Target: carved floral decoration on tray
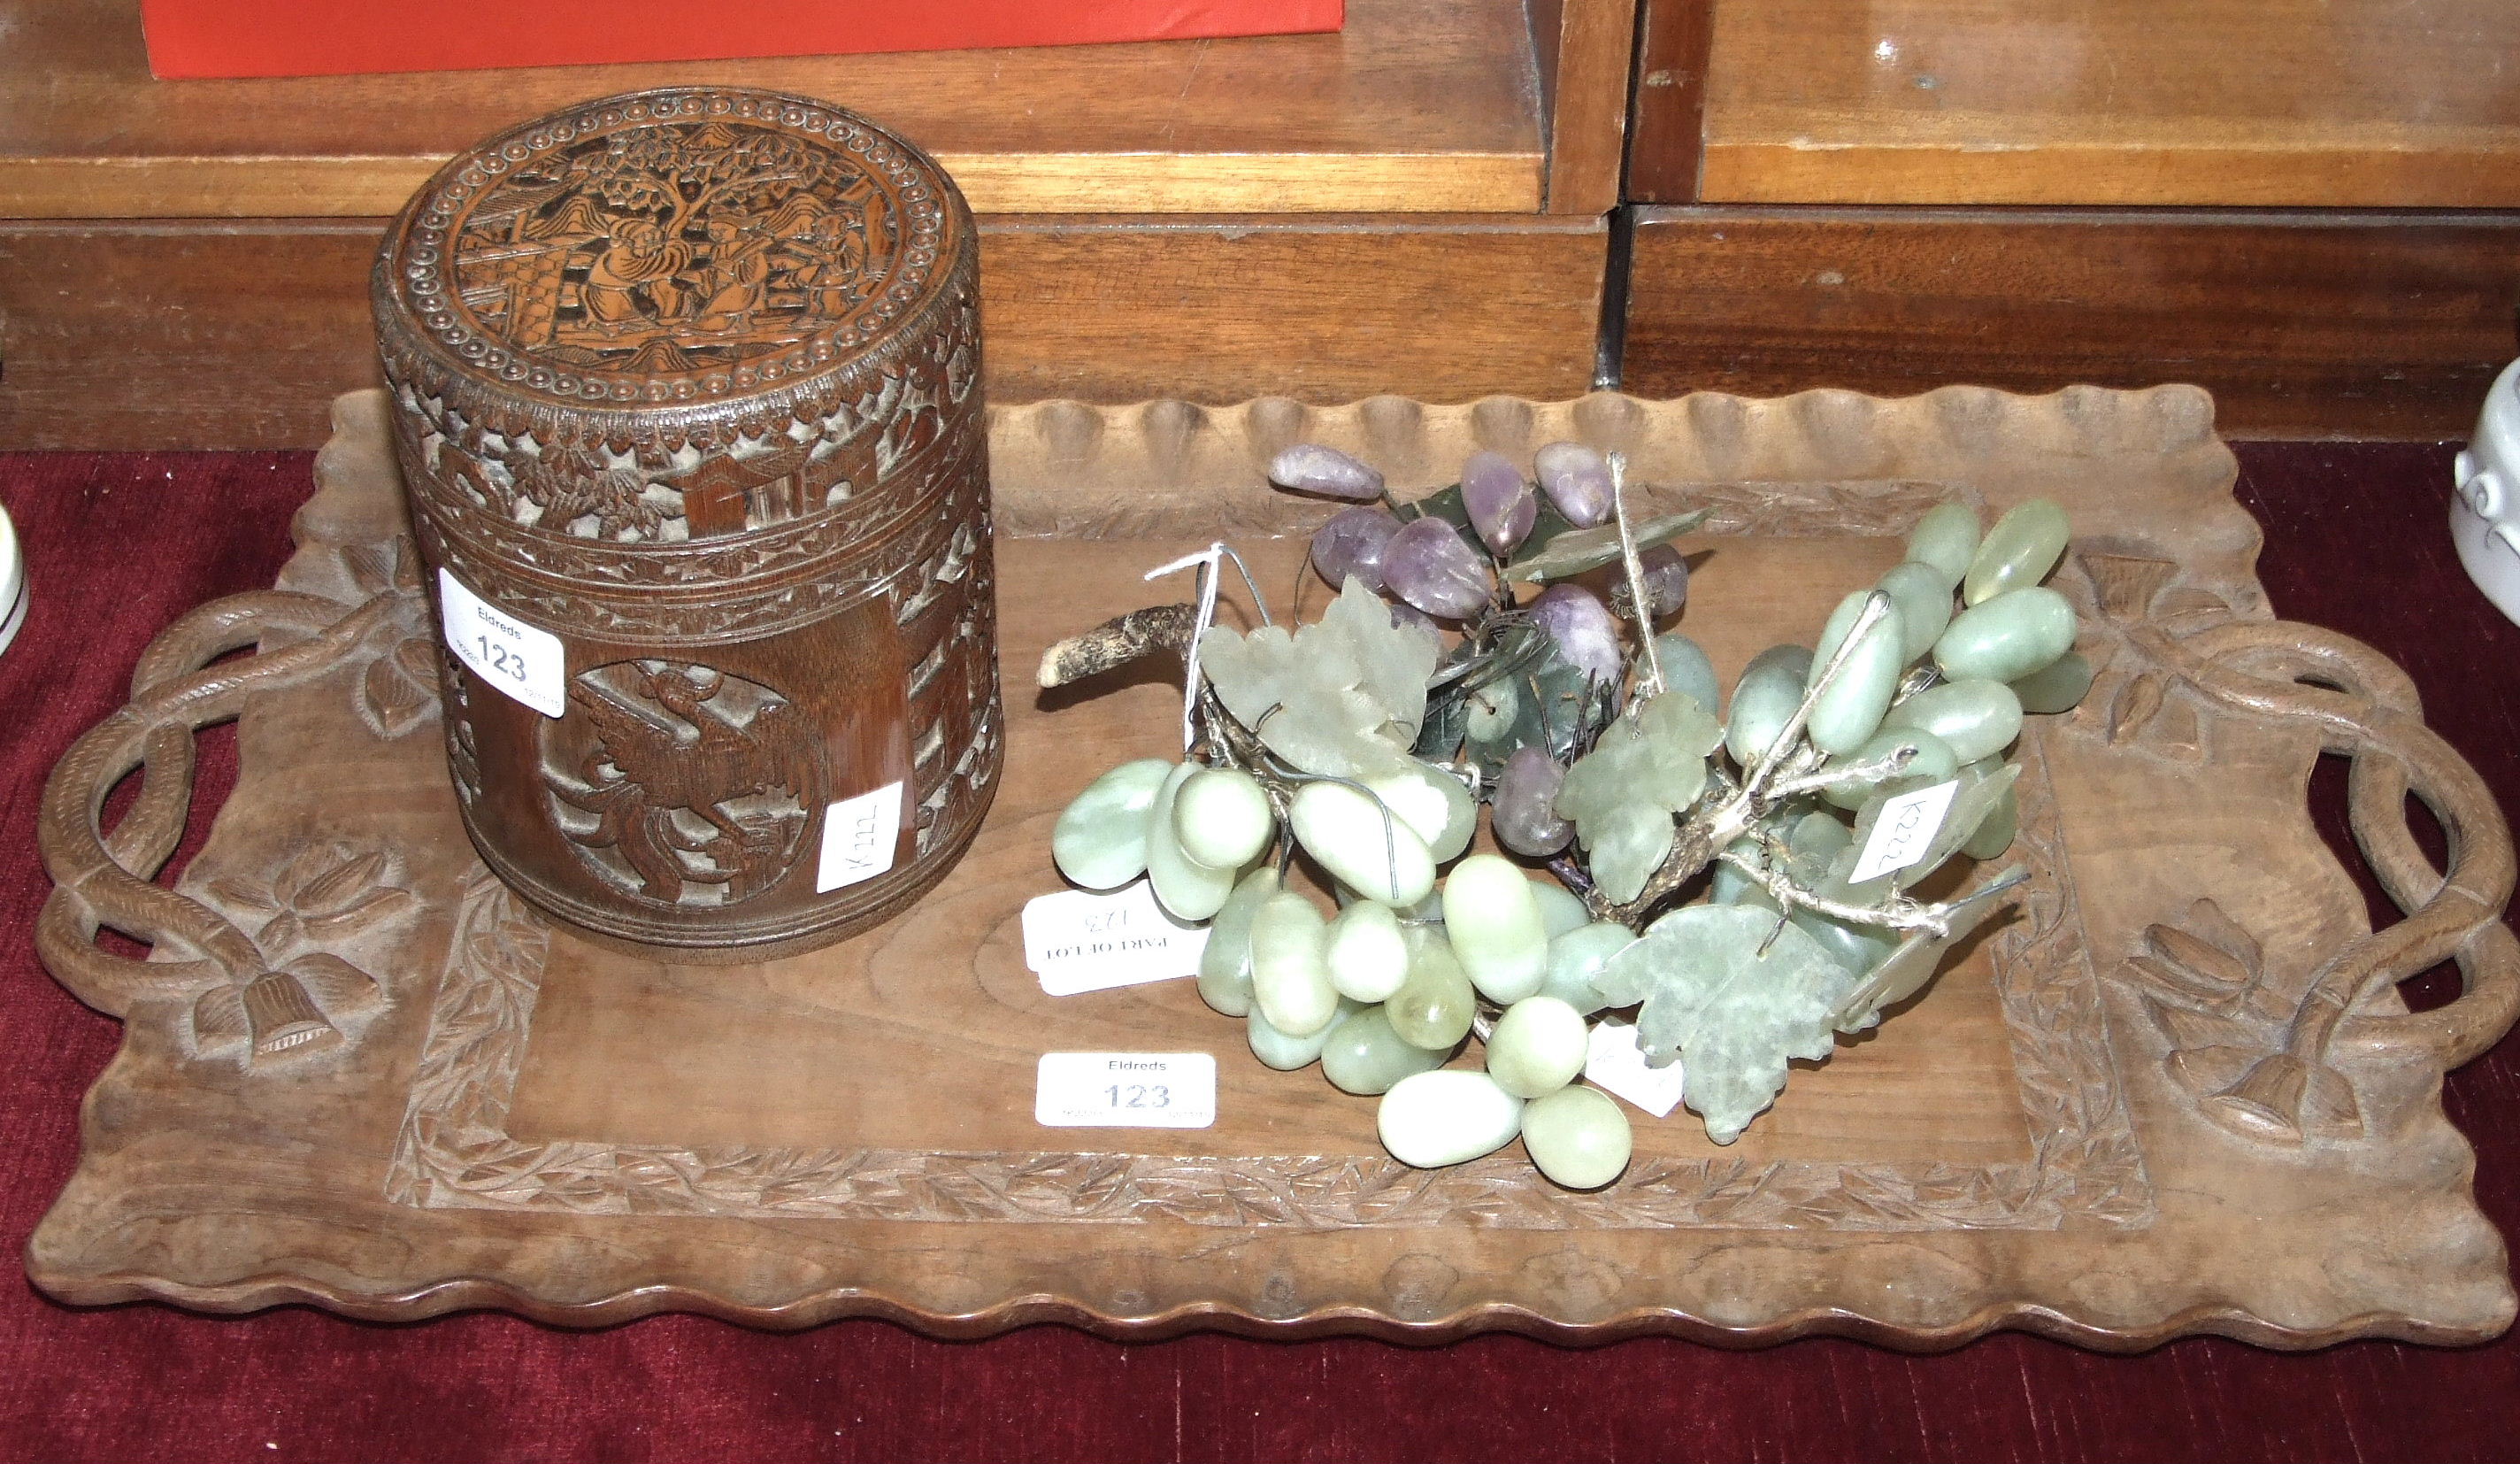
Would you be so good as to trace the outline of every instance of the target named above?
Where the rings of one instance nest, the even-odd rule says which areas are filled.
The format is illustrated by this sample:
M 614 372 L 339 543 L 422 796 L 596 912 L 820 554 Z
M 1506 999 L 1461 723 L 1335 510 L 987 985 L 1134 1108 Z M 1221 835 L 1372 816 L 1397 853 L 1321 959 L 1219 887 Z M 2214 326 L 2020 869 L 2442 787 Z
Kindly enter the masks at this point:
M 343 1041 L 344 1032 L 383 1005 L 377 979 L 326 948 L 351 941 L 371 927 L 409 912 L 416 901 L 410 892 L 391 882 L 391 864 L 386 852 L 332 842 L 302 848 L 283 864 L 266 887 L 229 878 L 211 883 L 210 893 L 254 926 L 250 939 L 267 969 L 246 981 L 227 980 L 206 989 L 192 1005 L 192 1027 L 197 1047 L 205 1056 L 233 1053 L 245 1062 L 263 1061 L 293 1052 L 316 1052 Z

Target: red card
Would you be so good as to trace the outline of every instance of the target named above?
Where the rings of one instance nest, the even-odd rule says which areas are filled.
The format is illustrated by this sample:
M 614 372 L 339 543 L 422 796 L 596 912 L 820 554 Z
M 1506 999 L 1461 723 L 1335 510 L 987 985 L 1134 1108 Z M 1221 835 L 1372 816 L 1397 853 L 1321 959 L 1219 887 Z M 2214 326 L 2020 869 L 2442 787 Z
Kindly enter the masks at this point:
M 143 12 L 152 70 L 159 77 L 277 76 L 1052 45 L 1339 30 L 1345 0 L 748 0 L 694 5 L 691 0 L 423 0 L 383 6 L 369 0 L 144 0 Z

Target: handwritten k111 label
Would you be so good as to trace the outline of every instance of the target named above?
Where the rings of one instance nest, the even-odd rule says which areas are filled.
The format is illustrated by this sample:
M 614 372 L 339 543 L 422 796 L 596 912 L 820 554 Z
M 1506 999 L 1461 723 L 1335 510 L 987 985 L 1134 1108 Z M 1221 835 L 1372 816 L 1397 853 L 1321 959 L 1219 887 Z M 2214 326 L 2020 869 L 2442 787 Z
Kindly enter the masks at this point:
M 438 572 L 442 628 L 446 644 L 456 657 L 478 677 L 502 693 L 548 717 L 560 717 L 565 709 L 565 658 L 562 643 L 557 635 L 514 618 L 490 606 L 442 568 Z
M 1160 908 L 1148 882 L 1141 880 L 1112 892 L 1069 891 L 1034 897 L 1022 910 L 1022 927 L 1028 967 L 1037 974 L 1047 995 L 1068 995 L 1195 975 L 1209 935 L 1206 928 L 1179 923 Z
M 1211 1126 L 1216 1119 L 1216 1060 L 1208 1053 L 1066 1052 L 1043 1054 L 1038 1063 L 1035 1121 L 1046 1126 L 1201 1128 Z
M 1587 1061 L 1583 1075 L 1591 1082 L 1657 1118 L 1665 1118 L 1682 1102 L 1684 1087 L 1683 1064 L 1677 1060 L 1661 1069 L 1647 1066 L 1634 1024 L 1606 1020 L 1596 1025 L 1590 1032 Z
M 1924 857 L 1958 790 L 1958 781 L 1953 780 L 1890 798 L 1882 806 L 1871 833 L 1848 880 L 1858 885 L 1910 866 Z
M 897 781 L 874 792 L 831 803 L 826 810 L 818 867 L 817 893 L 852 886 L 888 872 L 894 865 L 901 822 L 902 784 Z

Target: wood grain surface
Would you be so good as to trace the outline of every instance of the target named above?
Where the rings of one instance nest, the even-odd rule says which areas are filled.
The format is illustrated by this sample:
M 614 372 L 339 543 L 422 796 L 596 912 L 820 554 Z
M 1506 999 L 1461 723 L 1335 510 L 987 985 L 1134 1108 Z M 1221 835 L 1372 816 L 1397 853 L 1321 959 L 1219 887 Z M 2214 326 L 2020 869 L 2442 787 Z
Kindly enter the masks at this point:
M 1705 122 L 1705 201 L 1741 203 L 2145 205 L 2505 207 L 2520 204 L 2520 9 L 2498 0 L 1773 0 L 1718 6 Z
M 1625 197 L 1631 202 L 1644 204 L 1689 204 L 1697 201 L 1703 147 L 1703 111 L 1708 82 L 1715 0 L 1644 0 L 1628 152 Z
M 1632 60 L 1639 0 L 1529 0 L 1528 11 L 1538 57 L 1538 70 L 1548 120 L 1549 174 L 1547 211 L 1561 214 L 1599 214 L 1617 206 L 1626 141 Z
M 2030 391 L 2081 381 L 2127 387 L 2164 381 L 2193 382 L 2214 391 L 2221 430 L 2239 435 L 2463 437 L 2494 375 L 2520 347 L 2520 216 L 2489 214 L 2330 214 L 1742 208 L 1641 209 L 1634 240 L 1624 376 L 1628 389 L 1654 396 L 1705 389 L 1769 393 L 1828 385 L 1895 394 L 1960 381 Z
M 979 211 L 1537 211 L 1544 196 L 1543 135 L 1532 43 L 1520 0 L 1351 0 L 1342 33 L 1099 46 L 367 76 L 160 82 L 147 73 L 136 0 L 4 0 L 0 19 L 0 218 L 386 216 L 447 157 L 483 136 L 577 100 L 663 84 L 742 84 L 824 97 L 900 130 L 942 160 Z
M 1606 251 L 1605 227 L 1596 219 L 1256 217 L 1178 219 L 1004 216 L 981 220 L 986 389 L 991 400 L 1131 399 L 1162 394 L 1222 402 L 1270 393 L 1328 403 L 1389 389 L 1442 401 L 1506 391 L 1556 396 L 1590 386 Z M 0 223 L 0 444 L 17 448 L 313 446 L 324 440 L 329 396 L 378 380 L 366 283 L 382 220 L 286 219 Z
M 1706 632 L 1727 663 L 1863 574 L 1927 505 L 1950 493 L 2066 498 L 2082 536 L 2057 583 L 2080 602 L 2101 678 L 2081 709 L 2032 732 L 2019 852 L 2040 874 L 2017 922 L 1990 938 L 1991 1002 L 1966 973 L 1796 1088 L 1745 1145 L 1712 1154 L 1679 1122 L 1604 1191 L 1554 1191 L 1508 1157 L 1416 1174 L 1357 1150 L 1366 1106 L 1239 1059 L 1231 1028 L 1166 987 L 1048 1002 L 1015 962 L 1014 908 L 1050 877 L 1041 838 L 1062 801 L 1106 761 L 1162 745 L 1167 692 L 1154 676 L 1011 707 L 1009 781 L 973 851 L 926 902 L 854 941 L 791 961 L 699 972 L 573 948 L 463 858 L 431 736 L 372 717 L 387 648 L 427 629 L 420 601 L 359 577 L 396 523 L 377 394 L 347 397 L 280 593 L 244 596 L 185 618 L 141 662 L 132 704 L 72 747 L 46 792 L 43 849 L 60 889 L 39 922 L 39 948 L 62 983 L 128 1024 L 129 1047 L 91 1098 L 87 1159 L 28 1250 L 40 1285 L 85 1303 L 152 1297 L 221 1311 L 301 1300 L 379 1319 L 484 1304 L 590 1324 L 676 1305 L 783 1328 L 869 1312 L 962 1336 L 1053 1317 L 1130 1336 L 1206 1326 L 1431 1340 L 1497 1326 L 1585 1342 L 1660 1329 L 1740 1345 L 1826 1330 L 1932 1349 L 2006 1324 L 2115 1349 L 2204 1329 L 2292 1348 L 2372 1333 L 2447 1343 L 2493 1335 L 2513 1310 L 2503 1250 L 2468 1195 L 2468 1149 L 2439 1114 L 2439 1075 L 2489 1045 L 2520 1009 L 2520 944 L 2498 917 L 2514 880 L 2508 833 L 2472 771 L 2418 723 L 2403 674 L 2350 640 L 2270 618 L 2249 569 L 2257 544 L 2201 392 L 2079 390 L 2035 399 L 1958 389 L 1901 403 L 1831 391 L 1779 400 L 1301 404 L 1016 408 L 994 419 L 1011 657 L 1138 595 L 1118 571 L 1221 527 L 1251 544 L 1322 514 L 1257 482 L 1269 449 L 1297 433 L 1369 453 L 1414 489 L 1477 443 L 1519 455 L 1564 435 L 1627 449 L 1650 494 L 1709 503 Z M 1021 1123 L 1024 1061 L 1050 1044 L 1103 1034 L 1216 1051 L 1248 1114 L 1214 1129 L 1106 1132 L 1073 1153 Z M 328 1050 L 239 1054 L 219 995 L 293 951 L 344 1039 Z M 2302 806 L 2302 775 L 2323 746 L 2354 757 L 2354 825 L 2407 919 L 2374 935 Z M 175 893 L 146 883 L 182 832 L 198 726 L 241 712 L 239 791 Z M 2409 1014 L 2395 983 L 2442 955 L 2459 962 L 2467 994 Z M 202 955 L 142 963 L 94 942 L 104 923 Z M 2410 791 L 2448 831 L 2446 866 L 2418 852 L 2405 822 Z M 138 765 L 143 785 L 121 824 L 100 827 L 101 791 Z

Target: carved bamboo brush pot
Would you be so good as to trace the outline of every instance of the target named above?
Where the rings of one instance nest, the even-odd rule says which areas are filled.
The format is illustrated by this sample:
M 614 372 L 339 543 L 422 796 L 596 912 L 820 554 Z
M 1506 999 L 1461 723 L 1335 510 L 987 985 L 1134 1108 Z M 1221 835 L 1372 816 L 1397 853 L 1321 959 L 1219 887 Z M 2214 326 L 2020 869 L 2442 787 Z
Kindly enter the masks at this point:
M 602 938 L 682 960 L 754 959 L 828 943 L 891 913 L 936 883 L 975 833 L 997 781 L 1002 752 L 973 221 L 953 183 L 928 157 L 878 125 L 804 97 L 744 90 L 667 89 L 587 103 L 519 127 L 451 160 L 404 208 L 380 254 L 372 290 L 401 468 L 445 643 L 441 682 L 449 761 L 465 826 L 488 866 L 539 908 Z

